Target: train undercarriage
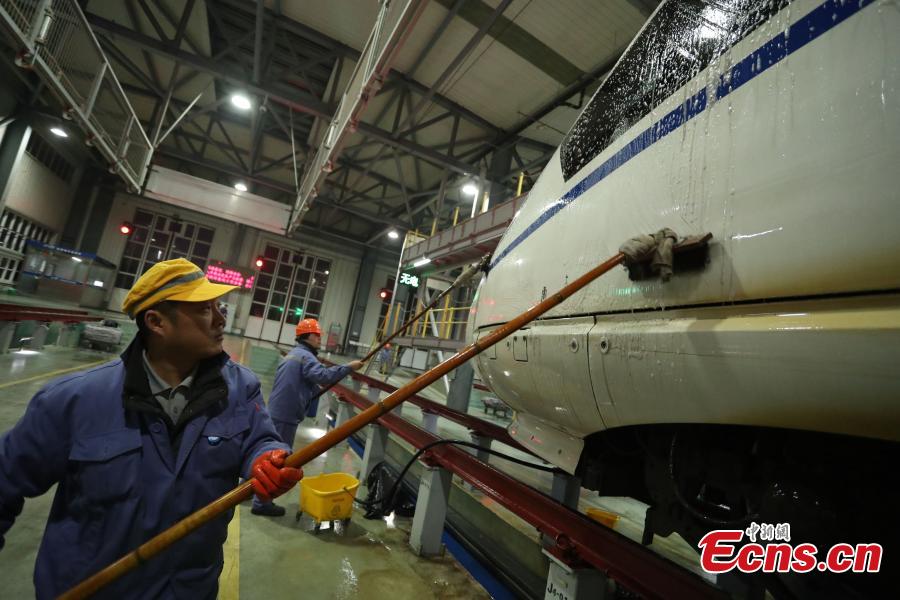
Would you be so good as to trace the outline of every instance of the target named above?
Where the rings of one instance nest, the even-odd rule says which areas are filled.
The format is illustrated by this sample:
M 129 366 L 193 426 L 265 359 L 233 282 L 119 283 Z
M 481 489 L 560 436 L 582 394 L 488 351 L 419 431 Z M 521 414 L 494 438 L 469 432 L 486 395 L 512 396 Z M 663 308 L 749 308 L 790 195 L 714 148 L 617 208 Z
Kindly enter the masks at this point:
M 761 573 L 721 576 L 719 584 L 733 589 L 738 597 L 790 599 L 797 598 L 880 598 L 893 596 L 900 587 L 900 573 L 891 551 L 900 543 L 900 521 L 895 514 L 900 502 L 900 448 L 896 443 L 809 432 L 734 426 L 696 425 L 669 425 L 616 428 L 588 436 L 577 472 L 584 486 L 606 496 L 628 496 L 648 504 L 642 543 L 649 544 L 655 535 L 666 537 L 676 532 L 696 549 L 701 539 L 711 530 L 745 530 L 755 524 L 789 524 L 790 544 L 815 543 L 820 557 L 836 543 L 878 543 L 884 550 L 880 574 L 811 572 L 802 574 Z M 747 535 L 738 545 L 749 543 Z

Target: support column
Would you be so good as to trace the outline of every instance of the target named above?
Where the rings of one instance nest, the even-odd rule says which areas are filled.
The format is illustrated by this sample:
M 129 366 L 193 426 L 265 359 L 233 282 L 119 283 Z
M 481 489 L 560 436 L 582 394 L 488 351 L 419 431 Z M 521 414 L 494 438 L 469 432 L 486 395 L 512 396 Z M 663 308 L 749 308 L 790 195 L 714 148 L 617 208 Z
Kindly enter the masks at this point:
M 438 416 L 436 413 L 423 411 L 422 413 L 423 423 L 423 428 L 427 431 L 435 435 L 438 435 L 437 428 Z
M 486 450 L 491 450 L 492 438 L 470 431 L 470 437 L 473 443 L 474 443 L 485 450 L 476 450 L 472 449 L 470 450 L 480 462 L 488 463 L 491 455 Z
M 379 402 L 382 391 L 378 388 L 370 386 L 367 390 L 367 399 L 374 404 Z
M 469 433 L 472 442 L 478 445 L 480 449 L 465 448 L 476 457 L 480 461 L 488 465 L 491 455 L 485 450 L 490 450 L 493 440 L 492 438 L 485 436 L 471 430 Z M 472 491 L 476 491 L 477 489 L 473 484 L 466 482 L 463 485 L 465 489 Z
M 0 145 L 0 214 L 5 207 L 7 194 L 12 176 L 31 135 L 31 127 L 24 118 L 18 117 L 6 125 Z
M 12 321 L 0 322 L 0 354 L 8 353 L 16 327 L 16 322 Z
M 57 339 L 56 345 L 60 347 L 66 347 L 70 348 L 78 346 L 78 336 L 79 325 L 76 323 L 63 323 L 60 329 L 59 336 Z
M 577 510 L 581 486 L 581 479 L 566 473 L 554 473 L 551 490 L 551 497 L 567 507 Z M 542 546 L 547 549 L 555 544 L 554 540 L 541 533 Z
M 410 537 L 410 546 L 418 556 L 436 556 L 442 554 L 442 544 L 441 539 L 447 512 L 452 474 L 448 471 L 438 467 L 426 466 L 420 480 L 417 502 Z
M 32 350 L 42 350 L 49 332 L 49 327 L 47 323 L 38 323 L 34 331 L 28 344 L 28 348 Z
M 579 497 L 581 488 L 581 479 L 566 473 L 554 473 L 551 492 L 551 496 L 558 501 L 566 506 L 577 510 Z
M 602 600 L 611 599 L 616 595 L 611 581 L 599 571 L 592 569 L 574 569 L 565 564 L 554 556 L 544 551 L 545 555 L 549 558 L 549 568 L 544 600 Z
M 361 261 L 354 292 L 353 300 L 347 322 L 347 327 L 342 340 L 344 354 L 353 355 L 351 342 L 359 342 L 367 305 L 370 300 L 369 295 L 377 261 L 377 252 L 367 251 Z M 369 343 L 370 339 L 364 342 Z
M 91 186 L 86 183 L 79 188 L 74 196 L 68 218 L 63 230 L 60 240 L 60 245 L 80 249 L 87 230 L 89 226 L 89 222 L 99 191 L 99 187 L 93 180 Z
M 447 399 L 447 404 L 448 408 L 464 413 L 468 410 L 474 377 L 474 369 L 470 362 L 466 362 L 459 366 L 455 371 L 455 375 L 451 381 Z
M 91 225 L 84 230 L 79 243 L 79 249 L 83 252 L 97 253 L 99 249 L 100 245 L 112 207 L 115 194 L 114 190 L 111 188 L 102 187 L 98 182 L 99 190 L 95 196 L 87 222 Z
M 362 460 L 359 477 L 360 481 L 365 482 L 372 471 L 377 464 L 384 461 L 388 442 L 389 430 L 376 423 L 369 426 L 368 429 L 364 454 Z
M 490 205 L 496 206 L 509 198 L 509 192 L 504 179 L 511 169 L 512 163 L 512 157 L 514 146 L 507 146 L 496 149 L 492 154 L 491 162 L 488 171 L 488 176 L 490 180 L 489 190 L 490 196 Z
M 329 411 L 335 403 L 334 395 L 330 393 L 319 399 L 315 420 L 315 425 L 316 427 L 327 431 L 329 426 L 327 416 Z
M 338 402 L 338 408 L 335 427 L 339 427 L 349 420 L 353 416 L 352 412 L 352 408 L 349 402 L 339 399 Z
M 353 453 L 349 448 L 349 442 L 345 440 L 339 443 L 325 453 L 324 473 L 333 473 L 348 470 L 348 466 L 344 458 L 346 453 Z M 337 404 L 337 413 L 336 417 L 335 428 L 339 427 L 353 417 L 352 407 L 350 403 L 338 397 Z
M 370 386 L 368 389 L 367 396 L 368 400 L 373 403 L 378 403 L 381 398 L 382 390 Z M 394 408 L 391 412 L 398 416 L 402 416 L 402 412 L 404 403 L 402 403 Z

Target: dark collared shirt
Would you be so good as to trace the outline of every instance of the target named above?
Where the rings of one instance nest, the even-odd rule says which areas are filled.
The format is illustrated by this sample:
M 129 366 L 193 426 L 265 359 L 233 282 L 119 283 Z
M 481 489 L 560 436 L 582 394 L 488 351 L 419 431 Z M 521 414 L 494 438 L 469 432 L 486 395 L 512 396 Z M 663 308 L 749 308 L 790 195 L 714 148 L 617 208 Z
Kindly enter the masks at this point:
M 146 350 L 142 354 L 144 368 L 146 372 L 150 390 L 173 424 L 177 424 L 187 404 L 190 400 L 191 385 L 196 374 L 196 368 L 177 386 L 173 389 L 156 373 L 148 359 Z

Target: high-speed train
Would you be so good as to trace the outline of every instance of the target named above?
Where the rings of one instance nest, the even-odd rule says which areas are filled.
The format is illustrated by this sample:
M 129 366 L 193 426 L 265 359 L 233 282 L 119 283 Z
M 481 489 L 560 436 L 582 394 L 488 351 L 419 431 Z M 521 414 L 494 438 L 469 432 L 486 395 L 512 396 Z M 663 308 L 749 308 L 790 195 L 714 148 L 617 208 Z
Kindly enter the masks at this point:
M 604 495 L 632 496 L 649 504 L 644 540 L 677 532 L 694 544 L 708 530 L 744 527 L 748 522 L 791 523 L 794 539 L 813 541 L 880 542 L 889 552 L 900 552 L 896 507 L 900 505 L 900 29 L 900 4 L 867 0 L 666 0 L 661 4 L 594 95 L 543 172 L 497 248 L 478 291 L 472 318 L 476 337 L 484 335 L 611 256 L 630 237 L 669 227 L 682 236 L 712 233 L 711 243 L 689 268 L 675 260 L 675 276 L 668 282 L 622 267 L 606 275 L 477 358 L 477 369 L 490 388 L 517 412 L 509 431 L 518 441 Z M 850 598 L 840 586 L 821 591 Z

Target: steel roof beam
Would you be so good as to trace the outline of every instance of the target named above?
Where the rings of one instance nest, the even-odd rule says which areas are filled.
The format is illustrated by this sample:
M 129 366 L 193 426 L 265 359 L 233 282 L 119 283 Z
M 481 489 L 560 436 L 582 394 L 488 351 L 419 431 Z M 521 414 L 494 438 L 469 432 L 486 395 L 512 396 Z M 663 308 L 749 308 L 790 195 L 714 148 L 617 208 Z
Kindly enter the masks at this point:
M 318 44 L 338 51 L 345 57 L 355 61 L 359 60 L 360 52 L 306 25 L 290 19 L 282 19 L 280 26 L 287 31 Z M 495 134 L 503 133 L 503 130 L 485 119 L 440 94 L 434 94 L 435 103 L 459 115 L 474 124 Z M 428 91 L 429 87 L 398 71 L 391 71 L 390 80 L 395 80 L 399 82 L 420 94 L 424 94 Z M 241 0 L 206 0 L 210 4 L 216 4 L 226 6 L 247 13 L 248 4 Z
M 562 85 L 567 85 L 584 74 L 577 66 L 509 18 L 501 16 L 492 24 L 487 32 L 488 35 L 535 68 Z M 486 20 L 491 18 L 492 7 L 481 0 L 468 0 L 460 11 L 456 0 L 436 0 L 438 4 L 449 10 L 457 9 L 461 18 L 477 28 Z
M 329 122 L 334 110 L 310 95 L 302 92 L 293 97 L 283 92 L 281 86 L 261 86 L 249 83 L 244 79 L 228 71 L 211 59 L 174 48 L 164 43 L 93 14 L 86 16 L 92 27 L 115 38 L 131 42 L 149 51 L 182 63 L 187 66 L 210 74 L 234 85 L 245 87 L 252 93 L 259 96 L 267 96 L 271 101 L 284 105 L 302 113 L 314 115 Z M 395 140 L 389 132 L 361 121 L 358 128 L 360 132 L 425 160 L 460 173 L 472 173 L 478 170 L 472 165 L 407 140 Z
M 253 82 L 257 84 L 261 84 L 261 76 L 263 55 L 263 37 L 265 14 L 265 0 L 257 0 L 256 7 L 255 32 Z

